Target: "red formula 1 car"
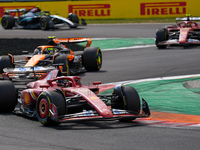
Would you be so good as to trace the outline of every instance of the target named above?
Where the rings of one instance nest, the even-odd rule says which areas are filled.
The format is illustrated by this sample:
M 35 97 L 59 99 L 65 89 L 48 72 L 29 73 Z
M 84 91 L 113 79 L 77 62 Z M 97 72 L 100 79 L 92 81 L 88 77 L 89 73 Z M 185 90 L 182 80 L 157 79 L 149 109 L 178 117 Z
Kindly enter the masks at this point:
M 163 49 L 167 47 L 168 45 L 177 46 L 181 46 L 196 45 L 200 45 L 200 28 L 197 22 L 194 21 L 200 21 L 200 17 L 190 17 L 190 15 L 186 15 L 186 17 L 182 18 L 176 18 L 176 25 L 172 25 L 166 26 L 164 28 L 156 30 L 156 38 L 155 43 L 158 48 L 159 49 Z
M 99 85 L 102 82 L 94 82 L 93 85 L 87 86 L 82 85 L 80 81 L 80 77 L 76 76 L 60 76 L 60 71 L 56 69 L 48 73 L 40 80 L 28 83 L 25 89 L 20 88 L 16 88 L 10 80 L 4 80 L 0 81 L 0 112 L 8 112 L 15 111 L 13 112 L 26 115 L 30 117 L 37 117 L 40 122 L 45 126 L 54 125 L 64 122 L 82 120 L 107 120 L 116 119 L 122 121 L 129 121 L 133 120 L 137 118 L 145 117 L 149 117 L 150 113 L 148 105 L 146 101 L 142 98 L 142 110 L 141 108 L 141 104 L 139 96 L 136 90 L 132 87 L 119 85 L 115 87 L 112 94 L 108 95 L 103 95 L 99 94 Z

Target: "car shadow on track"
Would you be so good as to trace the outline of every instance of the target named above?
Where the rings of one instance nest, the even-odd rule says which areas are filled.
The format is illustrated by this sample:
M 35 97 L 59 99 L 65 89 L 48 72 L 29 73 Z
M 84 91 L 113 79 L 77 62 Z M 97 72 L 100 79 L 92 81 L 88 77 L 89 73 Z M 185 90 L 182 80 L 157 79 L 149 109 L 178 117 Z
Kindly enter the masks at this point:
M 60 31 L 67 30 L 65 31 L 72 30 L 80 30 L 87 29 L 85 28 L 83 26 L 81 27 L 75 28 L 63 27 L 57 28 L 46 30 L 42 30 L 38 28 L 39 29 L 22 28 L 18 28 L 16 27 L 11 30 L 24 30 L 29 31 L 27 30 L 33 31 L 31 30 L 36 31 L 42 31 L 46 32 L 51 31 Z
M 59 126 L 54 127 L 50 127 L 48 128 L 53 128 L 57 130 L 89 130 L 106 129 L 111 129 L 128 128 L 144 126 L 145 125 L 141 122 L 136 121 L 128 122 L 111 121 L 83 121 L 85 122 L 68 123 L 64 123 L 59 125 Z
M 195 49 L 200 48 L 200 46 L 198 45 L 190 45 L 186 46 L 173 46 L 175 47 L 171 46 L 166 47 L 168 48 L 160 49 L 156 49 L 160 51 L 171 50 L 192 50 L 190 49 L 197 50 Z
M 5 117 L 14 117 L 16 120 L 16 116 L 17 118 L 18 116 L 20 121 L 20 118 L 23 119 L 29 120 L 30 122 L 37 123 L 37 126 L 40 127 L 45 128 L 49 128 L 59 130 L 90 130 L 107 129 L 113 129 L 128 128 L 144 126 L 146 126 L 145 121 L 140 121 L 140 119 L 137 119 L 130 122 L 121 122 L 117 120 L 101 121 L 82 121 L 70 122 L 70 121 L 66 123 L 62 123 L 57 126 L 44 126 L 39 122 L 37 118 L 31 118 L 27 116 L 21 114 L 11 113 L 1 113 L 0 116 Z

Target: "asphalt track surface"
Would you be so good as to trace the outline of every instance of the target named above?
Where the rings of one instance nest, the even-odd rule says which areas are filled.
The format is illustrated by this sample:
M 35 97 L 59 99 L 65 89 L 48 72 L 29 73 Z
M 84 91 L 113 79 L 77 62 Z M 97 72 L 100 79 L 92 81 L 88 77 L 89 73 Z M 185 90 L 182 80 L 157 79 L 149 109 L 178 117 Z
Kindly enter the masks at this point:
M 107 150 L 115 149 L 119 150 L 123 149 L 132 150 L 161 150 L 159 149 L 167 150 L 171 149 L 176 150 L 197 150 L 200 146 L 199 142 L 200 132 L 200 128 L 180 128 L 158 127 L 144 124 L 140 122 L 134 121 L 131 123 L 121 123 L 117 121 L 96 121 L 72 123 L 62 124 L 57 127 L 44 127 L 37 121 L 11 114 L 0 114 L 0 149 L 17 149 L 21 150 L 30 149 L 52 150 L 56 149 L 77 150 L 98 150 L 102 149 Z M 88 72 L 81 75 L 83 83 L 87 84 L 96 81 L 102 81 L 104 83 L 159 77 L 194 74 L 199 74 L 199 70 L 200 58 L 199 60 L 200 51 L 200 47 L 184 48 L 168 48 L 165 50 L 159 50 L 155 47 L 150 47 L 148 48 L 143 48 L 112 51 L 103 51 L 103 65 L 101 71 L 97 72 Z M 117 38 L 115 37 L 126 38 L 141 37 L 154 38 L 156 29 L 164 26 L 164 24 L 127 24 L 123 25 L 119 24 L 117 25 L 90 25 L 74 30 L 65 29 L 51 31 L 29 30 L 4 30 L 0 27 L 0 38 L 45 38 L 50 35 L 55 35 L 58 37 L 80 37 L 103 38 Z M 162 99 L 157 103 L 162 102 Z

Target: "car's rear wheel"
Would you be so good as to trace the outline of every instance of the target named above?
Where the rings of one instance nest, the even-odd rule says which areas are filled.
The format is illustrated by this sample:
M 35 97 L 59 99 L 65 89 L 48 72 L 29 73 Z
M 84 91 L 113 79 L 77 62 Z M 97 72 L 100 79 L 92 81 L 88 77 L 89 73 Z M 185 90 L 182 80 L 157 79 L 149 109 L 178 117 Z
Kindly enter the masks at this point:
M 1 81 L 0 82 L 0 113 L 5 113 L 12 112 L 14 109 L 17 103 L 16 92 L 15 88 L 12 82 L 8 80 L 3 80 Z
M 13 16 L 9 15 L 4 15 L 2 18 L 1 23 L 3 28 L 6 29 L 12 29 L 15 25 L 15 20 Z
M 48 16 L 42 16 L 40 20 L 40 28 L 43 30 L 48 30 L 50 25 L 49 23 L 50 21 L 50 17 Z
M 113 94 L 118 97 L 116 98 L 118 99 L 112 99 L 112 106 L 111 104 L 112 109 L 117 109 L 128 110 L 132 112 L 134 113 L 132 114 L 138 115 L 140 112 L 140 106 L 141 108 L 140 99 L 138 93 L 133 87 L 129 86 L 118 86 L 114 88 Z M 118 120 L 120 121 L 130 121 L 136 119 L 133 117 L 134 118 L 128 117 L 123 117 Z
M 70 18 L 68 19 L 74 23 L 80 24 L 79 23 L 79 19 L 77 15 L 75 14 L 69 14 L 68 18 Z
M 63 74 L 68 76 L 69 75 L 69 71 L 68 56 L 65 54 L 61 54 L 63 55 L 56 56 L 53 63 L 58 65 L 61 64 L 62 64 L 62 68 L 59 68 Z
M 53 91 L 45 91 L 40 94 L 37 101 L 36 108 L 37 117 L 40 122 L 45 126 L 52 126 L 59 125 L 58 118 L 60 116 L 65 115 L 66 109 L 66 103 L 64 97 L 60 92 L 51 90 Z M 56 116 L 51 116 L 54 114 Z M 54 108 L 52 107 L 55 106 Z
M 169 35 L 168 34 L 167 29 L 163 28 L 162 29 L 158 29 L 156 32 L 156 39 L 155 43 L 158 49 L 164 49 L 168 46 L 166 45 L 159 45 L 159 43 L 165 41 L 169 39 Z
M 101 69 L 102 65 L 102 54 L 100 48 L 96 47 L 88 47 L 84 49 L 83 56 L 83 64 L 86 70 L 89 71 L 99 71 Z
M 77 28 L 77 27 L 79 24 L 79 19 L 77 15 L 75 14 L 70 13 L 68 16 L 68 19 L 74 23 L 74 25 L 72 26 L 69 27 L 71 28 Z
M 0 74 L 5 72 L 2 70 L 5 68 L 7 68 L 14 66 L 13 65 L 12 61 L 10 57 L 11 56 L 0 56 Z

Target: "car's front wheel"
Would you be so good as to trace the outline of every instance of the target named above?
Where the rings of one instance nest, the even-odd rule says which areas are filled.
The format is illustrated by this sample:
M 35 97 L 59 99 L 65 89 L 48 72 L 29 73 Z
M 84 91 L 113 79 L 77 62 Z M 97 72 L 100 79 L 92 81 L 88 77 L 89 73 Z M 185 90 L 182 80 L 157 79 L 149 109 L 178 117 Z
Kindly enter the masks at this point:
M 167 29 L 163 28 L 162 29 L 158 29 L 156 32 L 156 39 L 155 43 L 158 49 L 164 49 L 168 46 L 166 45 L 161 45 L 158 43 L 165 41 L 169 39 L 169 35 L 168 34 Z
M 113 94 L 115 98 L 111 100 L 112 104 L 112 106 L 111 104 L 112 109 L 118 109 L 127 110 L 131 112 L 136 115 L 138 115 L 140 112 L 140 106 L 141 108 L 140 99 L 138 93 L 135 88 L 134 88 L 130 86 L 116 86 L 114 89 Z M 136 119 L 133 117 L 134 118 L 128 117 L 123 117 L 118 120 L 120 121 L 130 121 Z
M 36 105 L 36 109 L 37 117 L 40 122 L 41 123 L 45 126 L 50 126 L 59 125 L 58 117 L 64 115 L 65 115 L 66 111 L 66 103 L 64 97 L 61 93 L 57 91 L 49 90 L 50 91 L 45 91 L 40 94 L 37 101 Z

